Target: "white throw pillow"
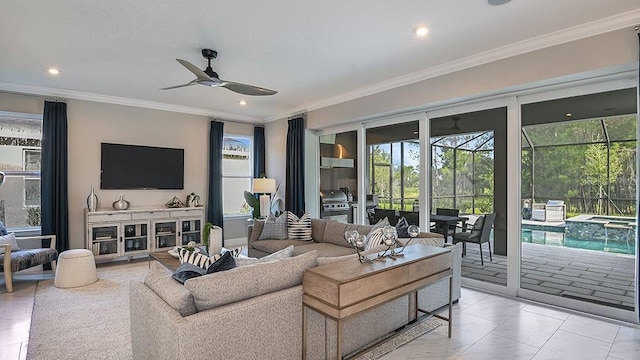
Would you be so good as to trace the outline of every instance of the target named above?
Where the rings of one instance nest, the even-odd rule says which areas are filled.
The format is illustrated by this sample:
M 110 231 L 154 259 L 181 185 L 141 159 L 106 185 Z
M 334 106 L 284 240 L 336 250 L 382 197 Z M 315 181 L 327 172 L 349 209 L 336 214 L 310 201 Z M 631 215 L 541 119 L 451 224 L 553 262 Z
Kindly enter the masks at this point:
M 19 246 L 18 246 L 16 238 L 14 233 L 9 233 L 9 234 L 2 236 L 0 236 L 0 245 L 9 244 L 11 245 L 11 252 L 15 251 L 20 250 Z M 0 254 L 3 254 L 5 251 L 5 247 L 0 247 Z
M 236 258 L 236 265 L 237 267 L 258 263 L 268 262 L 270 261 L 292 257 L 293 255 L 294 246 L 291 245 L 286 248 L 275 252 L 269 255 L 260 258 L 244 257 L 240 257 Z

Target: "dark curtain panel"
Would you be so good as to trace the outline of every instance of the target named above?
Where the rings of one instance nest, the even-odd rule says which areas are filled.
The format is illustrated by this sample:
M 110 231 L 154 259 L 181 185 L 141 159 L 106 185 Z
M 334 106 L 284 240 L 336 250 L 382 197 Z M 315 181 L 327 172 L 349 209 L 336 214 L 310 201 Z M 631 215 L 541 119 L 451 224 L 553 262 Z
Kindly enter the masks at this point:
M 257 178 L 266 173 L 265 162 L 265 142 L 264 127 L 260 127 L 256 126 L 254 129 L 254 138 L 253 161 L 253 177 Z
M 285 209 L 299 216 L 303 214 L 305 210 L 304 171 L 304 147 L 305 125 L 303 117 L 288 120 L 288 128 L 286 150 L 286 181 L 285 204 Z
M 638 74 L 640 80 L 640 30 L 640 29 L 638 29 L 638 65 Z M 636 89 L 638 98 L 637 104 L 640 104 L 640 81 L 639 81 L 638 85 Z M 640 298 L 637 293 L 636 296 L 636 307 L 640 307 Z M 640 289 L 640 277 L 636 276 L 637 282 L 638 280 L 638 285 L 635 289 Z M 638 261 L 640 267 L 640 256 L 636 256 L 636 261 Z M 640 209 L 640 203 L 637 203 L 637 208 L 635 209 Z M 640 113 L 640 108 L 636 109 L 637 114 Z M 636 239 L 640 238 L 640 233 L 638 233 Z M 637 227 L 636 231 L 639 232 L 640 228 Z M 640 316 L 639 319 L 640 321 Z
M 67 104 L 62 102 L 55 102 L 45 101 L 43 116 L 42 146 L 41 155 L 41 230 L 43 235 L 55 234 L 57 238 L 57 248 L 59 252 L 69 249 L 68 226 L 68 196 L 67 133 Z
M 216 121 L 211 121 L 210 134 L 209 159 L 209 185 L 207 209 L 207 221 L 222 228 L 223 224 L 223 210 L 222 187 L 222 149 L 223 147 L 224 123 Z

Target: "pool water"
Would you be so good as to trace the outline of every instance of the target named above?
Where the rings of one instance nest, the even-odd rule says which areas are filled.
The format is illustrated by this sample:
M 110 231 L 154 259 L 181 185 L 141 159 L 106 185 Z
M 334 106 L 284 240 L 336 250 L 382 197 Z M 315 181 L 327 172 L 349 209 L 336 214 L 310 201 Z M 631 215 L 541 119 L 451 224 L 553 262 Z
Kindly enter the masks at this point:
M 605 241 L 605 239 L 584 240 L 566 237 L 564 232 L 544 230 L 526 229 L 522 229 L 522 234 L 521 238 L 522 242 L 564 247 L 606 252 L 622 254 L 635 255 L 635 241 L 633 237 L 628 241 L 614 240 Z

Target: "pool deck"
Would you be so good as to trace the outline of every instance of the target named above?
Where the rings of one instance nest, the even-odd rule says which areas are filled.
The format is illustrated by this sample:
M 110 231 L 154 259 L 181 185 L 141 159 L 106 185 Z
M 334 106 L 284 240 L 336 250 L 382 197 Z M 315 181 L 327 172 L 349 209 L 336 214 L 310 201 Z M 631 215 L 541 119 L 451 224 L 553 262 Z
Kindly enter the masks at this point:
M 522 243 L 522 270 L 521 287 L 529 290 L 626 309 L 633 310 L 635 294 L 635 256 L 528 243 Z M 493 262 L 489 261 L 488 246 L 483 245 L 484 265 L 481 265 L 478 244 L 467 244 L 467 254 L 462 260 L 462 276 L 468 278 L 506 286 L 507 257 L 493 254 Z M 534 223 L 541 225 L 542 221 Z

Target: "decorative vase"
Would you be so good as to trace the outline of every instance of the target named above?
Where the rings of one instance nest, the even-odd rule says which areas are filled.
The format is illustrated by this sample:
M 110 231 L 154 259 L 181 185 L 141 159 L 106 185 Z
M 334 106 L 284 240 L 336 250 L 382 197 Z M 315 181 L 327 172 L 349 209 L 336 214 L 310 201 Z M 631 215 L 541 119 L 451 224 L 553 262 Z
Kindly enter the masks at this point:
M 113 209 L 118 210 L 126 210 L 129 208 L 130 204 L 131 203 L 125 200 L 124 201 L 123 194 L 120 194 L 120 198 L 112 204 Z
M 94 187 L 92 183 L 91 185 L 91 189 L 90 193 L 87 198 L 87 207 L 90 212 L 96 211 L 99 207 L 99 203 L 98 198 L 94 191 Z

